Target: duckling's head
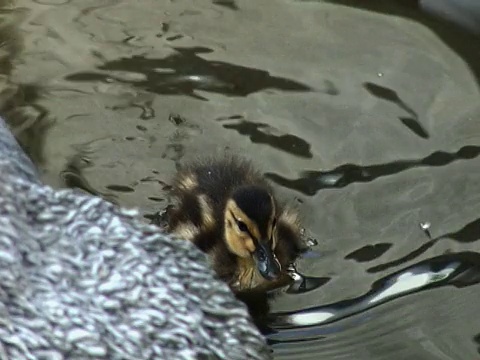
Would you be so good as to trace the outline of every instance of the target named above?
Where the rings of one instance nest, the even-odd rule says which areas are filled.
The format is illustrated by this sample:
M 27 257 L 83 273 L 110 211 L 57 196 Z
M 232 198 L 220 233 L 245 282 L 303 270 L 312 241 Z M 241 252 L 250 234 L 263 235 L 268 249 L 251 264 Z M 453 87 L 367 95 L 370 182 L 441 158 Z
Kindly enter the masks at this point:
M 273 196 L 266 188 L 255 185 L 246 185 L 236 189 L 228 200 L 226 205 L 225 214 L 225 239 L 229 250 L 234 254 L 242 258 L 252 258 L 254 261 L 259 273 L 267 280 L 275 280 L 280 274 L 281 267 L 274 253 L 276 245 L 275 231 L 276 221 L 276 205 Z

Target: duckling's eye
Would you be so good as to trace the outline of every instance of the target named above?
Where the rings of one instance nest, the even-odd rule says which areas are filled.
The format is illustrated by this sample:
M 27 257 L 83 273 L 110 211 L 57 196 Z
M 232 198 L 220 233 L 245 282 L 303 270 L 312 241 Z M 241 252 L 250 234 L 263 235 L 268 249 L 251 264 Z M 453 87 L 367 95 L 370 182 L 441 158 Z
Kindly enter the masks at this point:
M 245 223 L 241 221 L 237 221 L 237 225 L 240 231 L 244 232 L 248 232 L 248 228 L 246 224 Z

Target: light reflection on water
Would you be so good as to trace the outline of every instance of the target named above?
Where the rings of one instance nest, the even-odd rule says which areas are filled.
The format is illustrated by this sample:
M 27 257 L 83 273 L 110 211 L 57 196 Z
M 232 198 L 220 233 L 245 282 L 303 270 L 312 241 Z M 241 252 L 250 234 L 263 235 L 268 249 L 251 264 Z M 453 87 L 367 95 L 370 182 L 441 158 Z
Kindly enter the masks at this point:
M 358 299 L 349 301 L 348 306 L 340 306 L 332 305 L 302 310 L 288 314 L 272 314 L 273 321 L 272 328 L 275 329 L 318 326 L 326 323 L 335 321 L 353 314 L 362 312 L 371 308 L 377 306 L 386 301 L 406 295 L 412 292 L 421 290 L 431 285 L 445 281 L 460 268 L 461 262 L 447 262 L 442 269 L 436 271 L 428 265 L 418 265 L 386 279 L 383 287 L 367 295 L 363 296 Z M 307 281 L 300 274 L 296 274 L 297 281 Z M 270 337 L 275 340 L 275 335 Z

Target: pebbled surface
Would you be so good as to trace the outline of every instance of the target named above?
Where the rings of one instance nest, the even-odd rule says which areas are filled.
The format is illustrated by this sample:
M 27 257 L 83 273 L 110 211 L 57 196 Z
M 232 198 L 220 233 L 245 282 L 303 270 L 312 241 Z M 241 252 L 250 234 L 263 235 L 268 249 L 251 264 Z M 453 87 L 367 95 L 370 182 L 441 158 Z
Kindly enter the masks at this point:
M 189 243 L 162 235 L 153 227 L 139 221 L 136 212 L 120 209 L 102 199 L 81 194 L 68 190 L 56 191 L 34 181 L 34 172 L 29 161 L 24 158 L 1 122 L 0 127 L 0 166 L 1 170 L 0 197 L 0 359 L 248 359 L 267 359 L 271 356 L 264 340 L 252 324 L 243 305 L 234 299 L 227 286 L 215 279 L 208 268 L 203 255 Z

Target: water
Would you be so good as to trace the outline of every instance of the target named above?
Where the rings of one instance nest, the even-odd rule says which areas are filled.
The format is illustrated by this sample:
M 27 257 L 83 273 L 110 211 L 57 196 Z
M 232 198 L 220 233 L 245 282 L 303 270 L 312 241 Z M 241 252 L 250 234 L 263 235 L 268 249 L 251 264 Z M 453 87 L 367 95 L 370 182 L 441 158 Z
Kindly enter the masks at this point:
M 480 327 L 475 320 L 479 310 L 480 169 L 479 42 L 475 11 L 464 11 L 468 0 L 455 7 L 447 1 L 368 1 L 138 0 L 76 0 L 2 1 L 0 33 L 1 47 L 0 107 L 21 143 L 39 167 L 44 181 L 56 187 L 76 187 L 121 205 L 140 207 L 147 221 L 159 218 L 169 204 L 169 180 L 180 163 L 200 153 L 240 152 L 253 158 L 286 199 L 300 207 L 303 218 L 310 249 L 292 270 L 296 281 L 273 302 L 267 336 L 277 359 L 474 359 L 480 355 Z

